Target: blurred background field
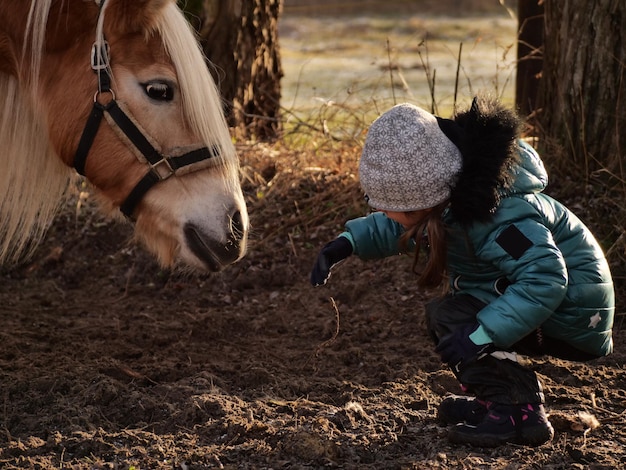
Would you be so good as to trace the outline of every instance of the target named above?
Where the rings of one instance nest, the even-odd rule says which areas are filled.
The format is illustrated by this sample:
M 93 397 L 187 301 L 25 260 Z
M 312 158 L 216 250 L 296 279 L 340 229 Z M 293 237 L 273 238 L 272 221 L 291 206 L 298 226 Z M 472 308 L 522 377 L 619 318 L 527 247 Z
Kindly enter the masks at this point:
M 455 103 L 462 105 L 470 100 L 472 95 L 480 90 L 490 90 L 506 102 L 513 103 L 514 98 L 517 22 L 498 1 L 456 2 L 419 2 L 318 2 L 287 0 L 279 26 L 281 57 L 284 73 L 282 83 L 282 107 L 301 116 L 323 107 L 335 107 L 361 113 L 377 113 L 398 102 L 408 101 L 434 110 L 444 116 L 451 115 Z

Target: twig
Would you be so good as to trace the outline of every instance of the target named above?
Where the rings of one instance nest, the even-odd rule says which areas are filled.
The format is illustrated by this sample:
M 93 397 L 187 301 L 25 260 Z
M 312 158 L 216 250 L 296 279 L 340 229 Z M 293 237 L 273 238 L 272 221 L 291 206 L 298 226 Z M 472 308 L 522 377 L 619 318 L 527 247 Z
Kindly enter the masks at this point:
M 462 48 L 463 44 L 462 41 L 459 45 L 459 51 L 457 61 L 457 67 L 455 77 L 454 93 L 453 108 L 453 114 L 456 113 L 457 98 L 459 79 L 460 70 L 461 62 Z
M 390 47 L 390 43 L 388 38 L 387 37 L 386 46 L 387 44 L 388 66 L 390 78 L 390 83 L 393 100 L 393 105 L 397 104 L 396 101 L 395 91 L 394 87 L 393 78 L 393 69 L 391 60 Z
M 322 349 L 326 347 L 336 340 L 339 333 L 340 318 L 339 311 L 336 304 L 334 299 L 330 296 L 330 300 L 335 311 L 335 330 L 331 338 L 325 341 L 316 348 L 315 357 L 317 357 Z
M 426 75 L 427 82 L 431 96 L 431 113 L 436 115 L 435 92 L 435 71 L 434 71 L 431 79 L 430 66 L 428 60 L 428 50 L 426 40 L 424 39 L 418 44 L 418 48 L 417 52 Z M 424 46 L 426 50 L 426 61 L 425 61 L 419 48 L 419 47 Z
M 288 237 L 291 249 L 294 256 L 297 257 L 297 252 L 295 244 L 293 240 L 293 237 L 291 233 L 288 233 Z

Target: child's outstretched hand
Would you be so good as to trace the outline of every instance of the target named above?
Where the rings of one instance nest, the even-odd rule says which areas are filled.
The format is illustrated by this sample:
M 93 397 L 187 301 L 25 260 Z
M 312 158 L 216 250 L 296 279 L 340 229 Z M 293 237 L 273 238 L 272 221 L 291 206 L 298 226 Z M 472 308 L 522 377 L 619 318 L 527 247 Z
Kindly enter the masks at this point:
M 310 276 L 310 281 L 313 286 L 320 286 L 325 284 L 330 276 L 332 268 L 345 259 L 353 253 L 352 245 L 348 239 L 340 235 L 339 237 L 325 245 L 320 252 L 317 259 Z

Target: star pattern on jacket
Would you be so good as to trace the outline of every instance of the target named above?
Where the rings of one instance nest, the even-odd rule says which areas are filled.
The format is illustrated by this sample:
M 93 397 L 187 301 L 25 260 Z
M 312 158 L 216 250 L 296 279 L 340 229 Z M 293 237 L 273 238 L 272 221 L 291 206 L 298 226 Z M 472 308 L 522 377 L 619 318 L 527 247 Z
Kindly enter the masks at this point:
M 590 317 L 590 321 L 588 327 L 593 329 L 594 328 L 599 324 L 602 318 L 599 312 L 597 312 L 592 316 Z

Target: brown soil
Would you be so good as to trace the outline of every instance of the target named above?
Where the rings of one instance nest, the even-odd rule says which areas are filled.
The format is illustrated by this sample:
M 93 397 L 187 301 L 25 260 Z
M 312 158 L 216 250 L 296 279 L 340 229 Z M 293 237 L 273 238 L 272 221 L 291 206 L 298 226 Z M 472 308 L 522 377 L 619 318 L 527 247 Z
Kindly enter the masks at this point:
M 76 211 L 71 202 L 50 229 L 49 235 L 29 263 L 0 272 L 0 468 L 155 469 L 254 468 L 441 469 L 610 469 L 626 467 L 626 404 L 625 345 L 623 329 L 616 331 L 616 353 L 604 359 L 582 364 L 546 358 L 529 363 L 543 381 L 556 434 L 553 442 L 535 449 L 511 445 L 490 449 L 453 446 L 446 441 L 446 429 L 436 422 L 436 406 L 446 394 L 459 391 L 453 376 L 440 363 L 424 330 L 421 304 L 428 296 L 417 291 L 408 258 L 396 258 L 368 264 L 351 258 L 334 275 L 327 287 L 313 289 L 308 282 L 309 271 L 320 246 L 339 232 L 343 221 L 365 211 L 355 177 L 337 169 L 356 168 L 354 150 L 332 151 L 332 156 L 281 154 L 281 149 L 253 148 L 244 158 L 244 185 L 253 224 L 249 256 L 221 274 L 191 276 L 161 270 L 143 250 L 128 242 L 132 227 L 110 221 L 87 208 Z M 599 427 L 594 428 L 585 412 L 598 420 Z

